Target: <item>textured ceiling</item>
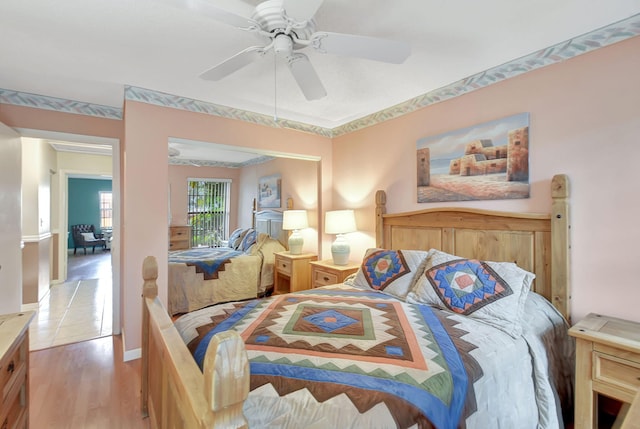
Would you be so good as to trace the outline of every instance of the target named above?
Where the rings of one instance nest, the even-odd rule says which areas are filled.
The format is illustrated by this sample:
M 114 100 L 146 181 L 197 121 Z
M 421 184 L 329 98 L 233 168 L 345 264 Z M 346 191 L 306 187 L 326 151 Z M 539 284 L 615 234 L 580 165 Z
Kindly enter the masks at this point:
M 640 12 L 640 0 L 537 0 L 533 1 L 487 0 L 481 2 L 474 0 L 447 1 L 443 0 L 326 0 L 316 14 L 317 29 L 400 40 L 411 44 L 412 54 L 404 64 L 396 65 L 306 51 L 328 93 L 326 98 L 307 102 L 286 67 L 268 55 L 220 81 L 205 81 L 197 77 L 201 72 L 245 48 L 260 43 L 254 35 L 190 11 L 173 7 L 160 0 L 1 0 L 0 8 L 0 89 L 122 108 L 126 85 L 141 88 L 330 129 L 335 128 L 490 69 L 636 15 Z M 209 0 L 212 4 L 242 16 L 250 16 L 257 1 Z

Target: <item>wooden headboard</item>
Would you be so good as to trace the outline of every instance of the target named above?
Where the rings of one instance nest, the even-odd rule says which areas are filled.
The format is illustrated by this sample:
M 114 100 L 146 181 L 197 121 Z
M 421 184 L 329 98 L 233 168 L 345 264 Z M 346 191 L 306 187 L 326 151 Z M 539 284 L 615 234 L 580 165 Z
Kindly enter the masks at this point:
M 515 262 L 522 268 L 537 275 L 532 289 L 544 296 L 570 321 L 569 240 L 568 179 L 566 175 L 555 175 L 552 181 L 552 214 L 514 213 L 462 208 L 438 208 L 394 214 L 386 214 L 386 195 L 383 190 L 376 193 L 376 247 L 391 249 L 410 249 L 427 250 L 433 248 L 466 258 L 504 262 Z

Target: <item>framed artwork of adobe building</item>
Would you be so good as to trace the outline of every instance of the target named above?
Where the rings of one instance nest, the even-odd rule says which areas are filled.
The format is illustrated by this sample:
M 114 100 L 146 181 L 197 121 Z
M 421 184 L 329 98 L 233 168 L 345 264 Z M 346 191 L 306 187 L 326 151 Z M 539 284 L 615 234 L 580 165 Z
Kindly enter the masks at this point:
M 276 175 L 266 176 L 259 179 L 258 202 L 258 208 L 281 208 L 281 175 L 277 174 Z
M 433 136 L 421 138 L 417 142 L 417 199 L 419 203 L 433 202 L 529 198 L 529 113 L 522 113 L 516 115 Z

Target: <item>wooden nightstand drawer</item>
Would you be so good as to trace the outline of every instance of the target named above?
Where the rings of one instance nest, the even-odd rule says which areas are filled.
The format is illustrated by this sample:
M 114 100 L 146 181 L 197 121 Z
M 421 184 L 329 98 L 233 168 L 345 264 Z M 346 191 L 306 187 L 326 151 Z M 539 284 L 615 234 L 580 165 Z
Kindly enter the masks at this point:
M 291 275 L 291 265 L 292 265 L 290 261 L 284 260 L 277 258 L 276 259 L 276 268 L 280 273 L 288 275 Z
M 325 260 L 319 261 L 310 262 L 312 268 L 311 272 L 312 282 L 312 287 L 319 287 L 341 283 L 343 283 L 346 278 L 357 271 L 360 266 L 355 263 L 350 263 L 346 265 L 335 265 L 332 260 Z
M 319 287 L 338 283 L 338 275 L 334 274 L 324 271 L 316 269 L 314 272 L 314 276 L 312 280 L 314 287 Z
M 621 359 L 615 356 L 594 352 L 593 375 L 593 379 L 594 383 L 604 383 L 615 389 L 622 394 L 626 393 L 628 396 L 620 399 L 630 403 L 640 387 L 640 364 L 629 360 Z M 606 391 L 608 386 L 596 386 L 598 390 Z

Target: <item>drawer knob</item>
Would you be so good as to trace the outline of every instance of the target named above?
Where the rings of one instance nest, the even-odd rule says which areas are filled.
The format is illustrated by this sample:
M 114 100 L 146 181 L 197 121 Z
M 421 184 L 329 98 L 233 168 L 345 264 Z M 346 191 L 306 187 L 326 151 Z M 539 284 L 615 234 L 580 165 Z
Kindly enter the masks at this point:
M 9 364 L 7 368 L 7 372 L 11 373 L 11 374 L 13 373 L 15 369 L 15 365 L 13 359 Z
M 329 278 L 325 276 L 324 278 L 323 276 L 323 279 L 325 282 L 329 281 Z

